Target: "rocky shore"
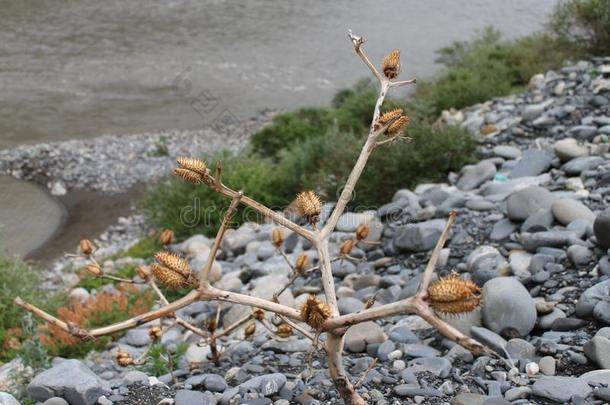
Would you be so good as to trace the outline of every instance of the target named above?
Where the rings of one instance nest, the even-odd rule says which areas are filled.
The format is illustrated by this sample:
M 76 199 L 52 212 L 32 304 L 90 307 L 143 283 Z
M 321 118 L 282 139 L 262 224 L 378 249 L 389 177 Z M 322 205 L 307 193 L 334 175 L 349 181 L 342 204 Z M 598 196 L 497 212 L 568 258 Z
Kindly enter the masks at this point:
M 19 179 L 30 180 L 47 187 L 55 195 L 62 195 L 71 189 L 92 190 L 107 193 L 123 192 L 136 185 L 153 182 L 166 177 L 170 174 L 177 156 L 186 155 L 208 155 L 221 150 L 237 151 L 243 147 L 250 134 L 269 120 L 272 112 L 264 112 L 251 120 L 235 124 L 219 125 L 198 130 L 157 132 L 132 135 L 108 135 L 86 140 L 73 140 L 62 142 L 25 145 L 10 149 L 0 150 L 0 175 L 9 175 Z
M 373 296 L 377 305 L 403 300 L 416 292 L 424 266 L 451 210 L 458 211 L 457 221 L 438 265 L 441 276 L 454 270 L 483 288 L 481 308 L 467 316 L 447 317 L 456 327 L 504 355 L 504 359 L 474 355 L 443 338 L 418 316 L 408 315 L 352 326 L 346 336 L 345 366 L 355 382 L 376 358 L 380 360 L 365 377 L 359 391 L 371 404 L 398 404 L 601 404 L 610 402 L 610 211 L 607 207 L 610 200 L 610 58 L 581 62 L 558 71 L 534 76 L 526 92 L 443 114 L 442 121 L 467 127 L 480 138 L 480 161 L 449 175 L 446 184 L 421 184 L 413 190 L 398 190 L 392 200 L 375 211 L 343 214 L 332 240 L 334 250 L 364 222 L 370 225 L 369 243 L 359 245 L 351 256 L 368 259 L 361 262 L 338 261 L 333 264 L 341 314 L 360 311 Z M 172 374 L 157 375 L 145 369 L 117 367 L 115 357 L 119 350 L 138 357 L 150 342 L 147 326 L 127 332 L 102 353 L 91 354 L 85 361 L 56 359 L 52 367 L 36 376 L 27 389 L 34 399 L 47 404 L 141 404 L 145 403 L 206 404 L 337 404 L 341 402 L 325 367 L 324 351 L 316 350 L 311 370 L 306 366 L 310 342 L 299 336 L 277 338 L 261 327 L 247 340 L 241 330 L 220 343 L 224 351 L 219 367 L 210 362 L 210 349 L 188 330 L 173 325 L 160 341 L 171 352 L 183 343 L 188 346 Z M 274 225 L 249 223 L 227 233 L 214 277 L 217 286 L 268 299 L 287 281 L 291 270 L 269 241 Z M 322 293 L 321 281 L 317 273 L 298 280 L 279 297 L 283 303 L 297 307 L 311 293 Z M 200 268 L 212 242 L 200 234 L 170 248 L 188 257 L 193 267 Z M 217 303 L 199 302 L 179 311 L 179 315 L 200 326 L 217 313 Z M 284 243 L 290 261 L 305 253 L 316 263 L 316 250 L 293 234 Z M 227 325 L 249 311 L 245 307 L 223 306 L 221 322 Z M 100 291 L 72 290 L 73 298 L 84 299 Z M 120 263 L 105 261 L 104 270 L 111 273 Z M 109 187 L 119 183 L 100 181 Z M 70 187 L 79 184 L 65 180 Z M 10 170 L 19 170 L 15 162 Z

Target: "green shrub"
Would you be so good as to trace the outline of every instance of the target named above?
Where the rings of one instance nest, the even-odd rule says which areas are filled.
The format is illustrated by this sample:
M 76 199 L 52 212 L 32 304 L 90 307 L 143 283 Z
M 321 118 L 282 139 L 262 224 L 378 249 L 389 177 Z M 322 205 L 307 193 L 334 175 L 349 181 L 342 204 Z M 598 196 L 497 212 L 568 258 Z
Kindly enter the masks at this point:
M 22 320 L 25 314 L 23 309 L 13 304 L 13 299 L 18 296 L 29 302 L 45 307 L 46 303 L 44 298 L 46 294 L 41 294 L 40 289 L 40 280 L 37 272 L 32 269 L 28 264 L 18 258 L 12 259 L 4 257 L 0 257 L 0 363 L 11 359 L 17 354 L 19 347 L 10 339 L 17 337 L 21 332 Z
M 332 113 L 329 109 L 321 108 L 304 108 L 293 112 L 285 113 L 275 116 L 270 124 L 266 126 L 251 137 L 251 145 L 254 151 L 264 156 L 275 156 L 282 149 L 291 143 L 301 141 L 316 136 L 325 131 L 328 126 L 332 125 Z
M 351 206 L 360 210 L 387 203 L 397 189 L 412 187 L 423 181 L 442 181 L 450 170 L 456 170 L 472 160 L 476 144 L 474 138 L 465 130 L 455 127 L 436 127 L 424 122 L 408 127 L 407 134 L 413 139 L 413 143 L 398 142 L 392 146 L 385 146 L 373 154 L 356 188 Z M 334 133 L 322 138 L 313 139 L 298 145 L 283 153 L 278 172 L 295 182 L 297 189 L 314 189 L 321 193 L 326 201 L 336 201 L 343 185 L 360 151 L 364 138 L 350 133 Z M 288 183 L 288 180 L 282 178 L 281 183 Z
M 594 55 L 602 56 L 606 56 L 610 55 L 610 0 L 561 0 L 557 5 L 551 17 L 548 25 L 550 30 L 558 37 L 567 41 L 581 48 Z
M 178 179 L 171 179 L 150 189 L 143 201 L 142 208 L 152 223 L 161 228 L 171 228 L 175 233 L 177 238 L 184 238 L 197 233 L 202 233 L 210 236 L 214 235 L 230 202 L 229 199 L 213 191 L 206 186 L 195 186 Z M 272 162 L 259 156 L 246 154 L 230 155 L 225 153 L 217 156 L 210 161 L 213 168 L 216 160 L 221 158 L 223 163 L 223 171 L 222 180 L 227 186 L 240 190 L 264 204 L 273 207 L 282 207 L 287 203 L 283 196 L 287 193 L 282 189 L 274 188 L 279 187 L 273 180 L 275 172 Z M 254 221 L 259 219 L 252 210 L 247 210 L 242 204 L 233 219 L 233 225 L 238 225 L 246 221 Z

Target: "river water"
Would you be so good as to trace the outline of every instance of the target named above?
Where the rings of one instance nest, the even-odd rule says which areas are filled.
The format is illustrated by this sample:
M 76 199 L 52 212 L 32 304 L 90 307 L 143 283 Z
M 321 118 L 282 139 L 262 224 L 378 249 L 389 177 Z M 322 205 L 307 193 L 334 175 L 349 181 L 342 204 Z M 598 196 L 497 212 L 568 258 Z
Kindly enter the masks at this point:
M 0 0 L 0 149 L 22 144 L 159 130 L 197 128 L 217 121 L 245 120 L 265 108 L 289 109 L 297 106 L 327 104 L 336 90 L 368 75 L 367 69 L 355 56 L 347 35 L 348 28 L 368 39 L 367 50 L 372 60 L 379 62 L 393 47 L 402 49 L 403 77 L 429 78 L 437 69 L 434 51 L 455 41 L 469 39 L 476 30 L 491 25 L 511 39 L 538 30 L 554 5 L 556 0 L 389 0 L 334 1 L 262 0 L 235 1 L 215 0 L 22 0 L 18 1 Z M 25 186 L 6 181 L 2 183 L 2 193 L 26 192 Z M 0 207 L 0 226 L 6 214 L 6 207 Z

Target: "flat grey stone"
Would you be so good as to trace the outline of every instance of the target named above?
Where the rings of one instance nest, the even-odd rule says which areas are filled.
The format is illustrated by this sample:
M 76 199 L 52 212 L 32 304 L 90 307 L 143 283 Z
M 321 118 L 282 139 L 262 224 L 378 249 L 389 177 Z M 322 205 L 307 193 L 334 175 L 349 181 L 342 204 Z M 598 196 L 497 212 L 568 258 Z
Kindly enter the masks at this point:
M 35 399 L 39 401 L 44 401 L 52 397 L 59 396 L 63 397 L 73 405 L 90 405 L 94 404 L 100 396 L 110 391 L 110 388 L 106 382 L 96 375 L 86 366 L 80 360 L 66 360 L 53 367 L 37 375 L 30 383 L 27 388 L 29 394 Z
M 591 393 L 592 389 L 587 383 L 577 378 L 571 377 L 547 376 L 542 376 L 536 380 L 532 387 L 533 395 L 537 396 L 561 403 L 568 403 L 573 396 L 579 396 L 585 398 Z

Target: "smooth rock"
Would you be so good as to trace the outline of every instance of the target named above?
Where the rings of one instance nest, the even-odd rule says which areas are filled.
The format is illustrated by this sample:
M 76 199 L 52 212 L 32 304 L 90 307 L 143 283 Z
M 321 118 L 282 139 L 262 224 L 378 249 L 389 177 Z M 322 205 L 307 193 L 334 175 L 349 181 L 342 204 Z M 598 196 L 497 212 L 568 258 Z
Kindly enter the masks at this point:
M 418 252 L 422 252 L 430 250 L 434 247 L 444 228 L 446 223 L 446 221 L 442 219 L 436 219 L 414 224 L 410 224 L 397 228 L 394 240 L 394 244 L 396 248 L 409 251 Z
M 20 403 L 10 394 L 6 392 L 0 392 L 0 405 L 20 405 Z
M 545 188 L 537 186 L 531 186 L 514 192 L 510 194 L 507 200 L 507 212 L 508 216 L 511 220 L 522 221 L 526 219 L 531 215 L 542 209 L 550 209 L 556 198 L 552 193 Z
M 485 181 L 493 179 L 497 171 L 496 166 L 488 160 L 484 160 L 474 165 L 467 165 L 462 168 L 462 175 L 457 183 L 457 187 L 462 190 L 471 190 L 476 188 L 485 182 Z
M 554 151 L 557 156 L 561 161 L 566 162 L 572 159 L 587 155 L 588 151 L 586 147 L 579 145 L 575 138 L 567 138 L 566 139 L 558 140 L 554 145 Z
M 531 176 L 536 176 L 549 170 L 552 161 L 552 157 L 547 151 L 536 149 L 530 149 L 525 151 L 524 150 L 522 157 L 510 173 L 510 178 L 513 179 Z
M 568 175 L 572 176 L 576 176 L 580 175 L 584 171 L 589 170 L 605 163 L 604 158 L 597 156 L 584 156 L 573 159 L 561 166 L 561 170 L 565 172 Z
M 537 396 L 561 403 L 568 403 L 572 397 L 576 395 L 585 398 L 590 394 L 592 390 L 586 382 L 573 377 L 541 376 L 533 383 L 532 390 L 533 395 Z
M 535 304 L 528 291 L 521 283 L 514 278 L 510 277 L 499 277 L 488 281 L 484 286 L 482 293 L 482 299 L 483 305 L 482 310 L 483 322 L 486 327 L 495 332 L 501 335 L 514 337 L 527 335 L 532 330 L 535 325 L 537 317 Z
M 593 223 L 595 216 L 591 210 L 579 201 L 565 198 L 563 199 L 559 199 L 553 202 L 551 209 L 553 214 L 557 221 L 564 225 L 567 225 L 577 219 L 583 219 Z
M 382 343 L 387 339 L 384 333 L 383 328 L 376 323 L 370 321 L 368 322 L 364 322 L 350 327 L 345 335 L 345 346 L 347 350 L 357 353 L 360 352 L 364 352 L 367 344 Z
M 587 357 L 601 368 L 604 369 L 610 369 L 610 339 L 602 336 L 595 336 L 583 345 L 583 351 Z
M 55 396 L 60 396 L 66 399 L 73 405 L 90 405 L 94 404 L 100 396 L 108 392 L 110 388 L 107 383 L 95 374 L 84 364 L 78 360 L 66 360 L 53 367 L 38 374 L 30 383 L 27 388 L 29 394 L 35 399 L 39 401 L 44 401 Z
M 610 208 L 606 208 L 606 209 L 597 215 L 594 221 L 593 226 L 593 230 L 598 243 L 602 247 L 606 249 L 610 249 Z

